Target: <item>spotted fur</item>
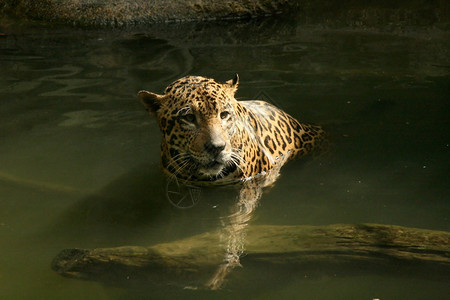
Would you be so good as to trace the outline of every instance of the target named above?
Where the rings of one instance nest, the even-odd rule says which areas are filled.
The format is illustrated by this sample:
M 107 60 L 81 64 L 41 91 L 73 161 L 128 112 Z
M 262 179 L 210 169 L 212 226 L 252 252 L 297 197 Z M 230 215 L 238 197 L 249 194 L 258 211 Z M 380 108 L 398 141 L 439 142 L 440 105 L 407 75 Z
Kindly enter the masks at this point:
M 237 101 L 234 97 L 238 84 L 238 75 L 234 79 L 221 84 L 213 79 L 196 76 L 187 76 L 175 81 L 166 88 L 164 96 L 145 91 L 140 91 L 138 97 L 149 112 L 156 117 L 162 134 L 161 150 L 162 166 L 167 173 L 179 179 L 199 184 L 224 184 L 247 179 L 268 172 L 291 158 L 307 154 L 324 141 L 324 131 L 318 126 L 303 124 L 275 106 L 263 101 Z

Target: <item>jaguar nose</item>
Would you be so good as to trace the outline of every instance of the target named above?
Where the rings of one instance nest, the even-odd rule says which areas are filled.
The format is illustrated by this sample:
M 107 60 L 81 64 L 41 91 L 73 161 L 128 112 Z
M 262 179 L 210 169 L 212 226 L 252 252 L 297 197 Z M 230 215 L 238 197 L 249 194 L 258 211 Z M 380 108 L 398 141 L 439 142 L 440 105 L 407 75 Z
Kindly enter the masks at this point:
M 215 157 L 217 157 L 225 148 L 225 142 L 223 141 L 219 141 L 221 142 L 207 142 L 204 147 L 206 152 L 210 153 L 211 154 Z

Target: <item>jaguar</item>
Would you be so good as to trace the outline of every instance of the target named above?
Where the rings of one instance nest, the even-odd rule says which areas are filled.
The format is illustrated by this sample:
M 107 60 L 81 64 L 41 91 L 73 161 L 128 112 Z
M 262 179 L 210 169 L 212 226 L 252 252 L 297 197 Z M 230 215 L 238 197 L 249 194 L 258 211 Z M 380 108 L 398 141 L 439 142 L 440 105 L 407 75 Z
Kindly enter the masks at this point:
M 325 132 L 320 126 L 301 123 L 284 111 L 269 103 L 261 100 L 238 101 L 234 98 L 240 81 L 237 73 L 234 78 L 222 83 L 210 78 L 199 76 L 186 76 L 175 81 L 168 86 L 162 95 L 143 90 L 138 93 L 138 97 L 148 112 L 156 118 L 162 135 L 161 148 L 162 168 L 167 174 L 180 180 L 198 185 L 221 185 L 244 181 L 266 174 L 275 168 L 279 168 L 287 161 L 295 157 L 304 156 L 321 147 L 326 139 Z

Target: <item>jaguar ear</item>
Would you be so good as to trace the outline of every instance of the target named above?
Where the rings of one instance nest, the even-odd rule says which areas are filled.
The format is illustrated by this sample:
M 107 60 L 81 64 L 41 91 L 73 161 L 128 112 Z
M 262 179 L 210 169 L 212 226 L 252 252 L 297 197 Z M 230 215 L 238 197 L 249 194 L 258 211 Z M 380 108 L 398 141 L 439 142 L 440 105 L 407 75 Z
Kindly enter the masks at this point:
M 236 73 L 234 78 L 230 80 L 227 81 L 226 84 L 231 91 L 232 91 L 233 94 L 233 96 L 236 91 L 238 87 L 239 83 L 239 77 L 237 73 Z
M 164 96 L 153 93 L 143 90 L 138 92 L 138 97 L 139 99 L 144 106 L 148 112 L 156 116 L 157 112 L 161 106 L 161 102 L 164 97 Z

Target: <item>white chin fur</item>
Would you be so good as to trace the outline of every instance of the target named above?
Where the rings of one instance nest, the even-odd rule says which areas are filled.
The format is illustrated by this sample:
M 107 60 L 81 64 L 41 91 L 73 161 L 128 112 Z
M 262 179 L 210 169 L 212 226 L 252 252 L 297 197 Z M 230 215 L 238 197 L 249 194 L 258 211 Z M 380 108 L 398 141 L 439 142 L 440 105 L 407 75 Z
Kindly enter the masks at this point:
M 224 165 L 220 164 L 217 165 L 217 166 L 209 168 L 201 168 L 198 170 L 199 174 L 206 176 L 214 176 L 218 174 L 224 167 Z

